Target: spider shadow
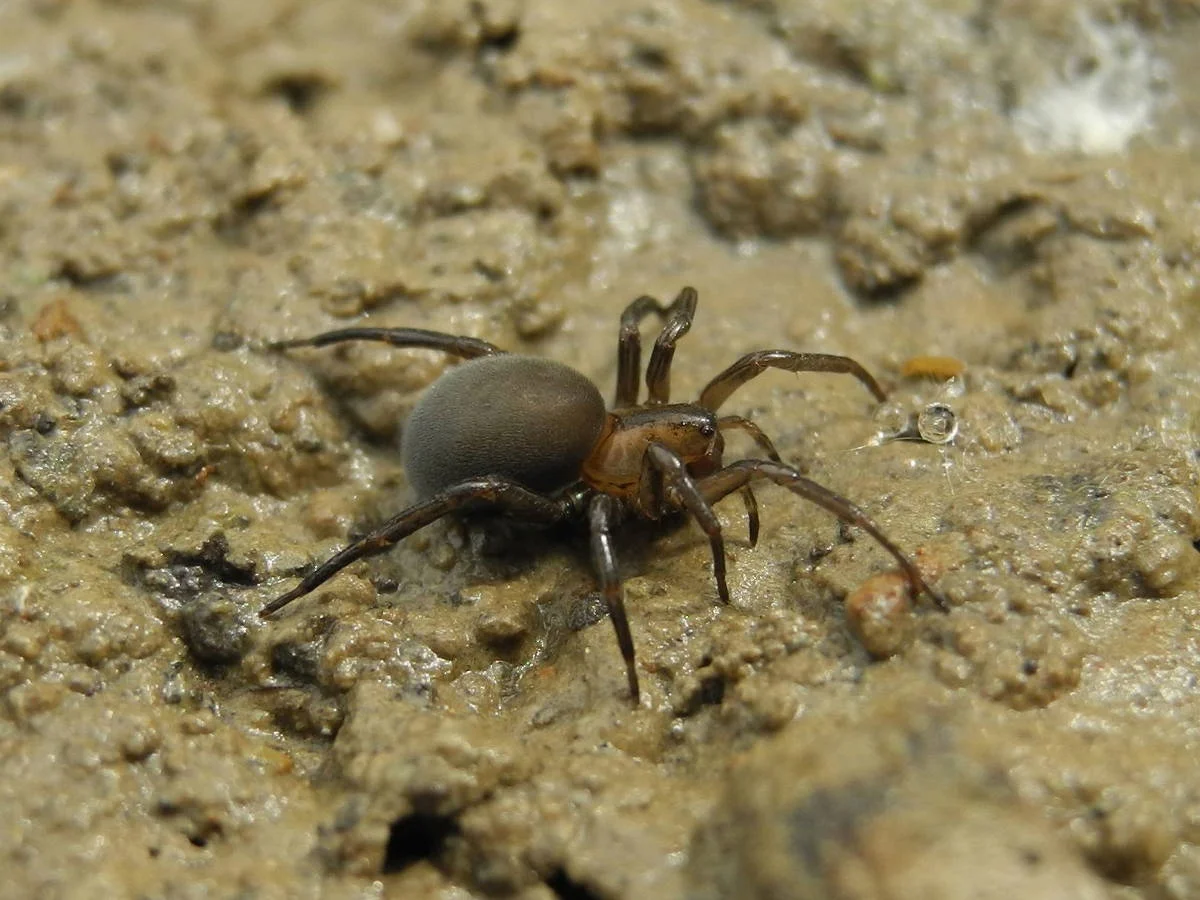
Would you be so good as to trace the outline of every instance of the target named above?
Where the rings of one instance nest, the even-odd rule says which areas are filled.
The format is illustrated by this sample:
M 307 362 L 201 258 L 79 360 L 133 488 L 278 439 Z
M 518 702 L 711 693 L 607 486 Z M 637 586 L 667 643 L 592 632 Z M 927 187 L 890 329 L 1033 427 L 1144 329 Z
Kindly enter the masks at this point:
M 441 519 L 367 563 L 382 603 L 402 607 L 409 601 L 456 607 L 463 605 L 473 589 L 531 578 L 529 595 L 520 599 L 517 614 L 530 616 L 531 640 L 522 645 L 517 663 L 524 670 L 555 661 L 573 635 L 608 618 L 592 563 L 588 527 L 583 518 L 549 526 L 525 522 L 491 511 L 473 511 Z M 700 562 L 712 596 L 700 599 L 717 602 L 705 538 L 684 512 L 656 522 L 628 516 L 615 531 L 621 578 L 669 577 L 670 568 L 687 555 L 704 553 Z M 730 546 L 748 546 L 746 539 L 730 527 Z M 365 534 L 373 523 L 373 516 L 354 530 Z M 533 577 L 541 567 L 548 567 L 546 582 Z M 507 656 L 497 650 L 495 659 Z

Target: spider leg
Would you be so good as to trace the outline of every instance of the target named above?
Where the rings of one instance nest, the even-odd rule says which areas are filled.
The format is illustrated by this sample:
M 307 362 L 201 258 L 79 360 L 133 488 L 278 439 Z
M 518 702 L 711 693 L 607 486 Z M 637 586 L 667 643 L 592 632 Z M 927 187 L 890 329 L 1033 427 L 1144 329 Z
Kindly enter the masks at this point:
M 752 421 L 742 416 L 731 415 L 718 418 L 717 423 L 719 429 L 736 429 L 745 431 L 768 458 L 775 462 L 782 462 L 781 458 L 769 437 L 763 432 L 759 426 Z
M 684 286 L 666 312 L 668 318 L 654 345 L 646 373 L 646 382 L 648 390 L 648 405 L 666 404 L 669 400 L 670 390 L 670 371 L 677 341 L 690 330 L 698 300 L 695 288 Z
M 775 462 L 781 462 L 781 458 L 771 440 L 756 423 L 742 416 L 732 415 L 717 418 L 717 427 L 723 430 L 734 429 L 745 431 L 768 458 Z M 759 534 L 759 513 L 756 499 L 751 487 L 747 485 L 740 490 L 746 510 L 748 522 L 749 542 L 751 548 L 756 546 Z
M 743 356 L 711 380 L 700 393 L 699 404 L 714 412 L 740 387 L 770 367 L 793 372 L 825 372 L 854 375 L 881 402 L 886 399 L 886 393 L 873 376 L 868 373 L 859 363 L 849 357 L 817 353 L 799 353 L 782 350 L 760 350 Z
M 696 520 L 709 539 L 713 560 L 713 570 L 721 602 L 728 604 L 730 599 L 726 576 L 726 559 L 721 524 L 712 507 L 711 503 L 688 472 L 684 461 L 665 445 L 655 442 L 648 445 L 646 458 L 649 465 L 660 474 L 665 488 L 673 491 L 675 498 Z M 752 531 L 757 531 L 756 509 L 752 519 Z M 731 490 L 737 490 L 744 485 L 738 485 Z
M 641 359 L 641 343 L 640 326 L 643 319 L 653 313 L 664 316 L 667 308 L 653 296 L 643 295 L 630 302 L 621 315 L 618 342 L 618 364 L 617 383 L 614 408 L 623 408 L 635 406 L 638 400 Z
M 897 562 L 908 578 L 915 594 L 924 592 L 943 612 L 948 609 L 947 601 L 929 587 L 911 560 L 890 540 L 870 517 L 852 502 L 802 475 L 798 470 L 784 464 L 763 460 L 740 460 L 700 480 L 698 487 L 706 502 L 712 503 L 746 486 L 754 478 L 765 478 L 822 507 L 843 521 L 861 528 L 874 538 Z
M 749 542 L 751 548 L 755 547 L 758 541 L 760 526 L 758 504 L 752 489 L 748 484 L 740 489 L 747 515 L 748 522 Z
M 296 599 L 310 593 L 346 567 L 360 559 L 385 552 L 402 539 L 448 514 L 473 505 L 490 506 L 535 522 L 554 523 L 565 517 L 569 508 L 567 503 L 537 494 L 508 479 L 493 476 L 465 481 L 446 489 L 392 517 L 367 535 L 347 546 L 319 565 L 295 587 L 264 606 L 259 613 L 260 617 L 266 618 Z
M 399 348 L 416 348 L 437 350 L 465 359 L 501 354 L 505 351 L 481 339 L 465 336 L 458 336 L 424 329 L 404 328 L 355 327 L 326 332 L 312 337 L 279 341 L 268 344 L 269 349 L 280 350 L 302 347 L 321 347 L 340 342 L 355 341 L 380 341 Z
M 636 706 L 640 700 L 640 689 L 635 664 L 635 653 L 624 602 L 624 592 L 618 568 L 612 537 L 613 521 L 617 505 L 611 495 L 597 494 L 592 500 L 588 509 L 591 548 L 594 568 L 600 583 L 602 595 L 616 634 L 617 641 L 626 667 L 630 695 Z
M 656 314 L 661 318 L 672 318 L 664 328 L 664 334 L 671 329 L 675 318 L 682 316 L 687 322 L 669 339 L 670 347 L 665 360 L 660 360 L 656 369 L 652 355 L 651 368 L 656 372 L 665 365 L 668 374 L 675 340 L 689 329 L 696 304 L 696 293 L 694 289 L 685 287 L 669 306 L 648 295 L 639 296 L 626 307 L 620 318 L 617 385 L 614 408 L 634 407 L 638 402 L 641 361 L 641 322 L 649 315 Z M 661 356 L 663 351 L 659 351 L 659 343 L 664 339 L 662 334 L 653 351 Z

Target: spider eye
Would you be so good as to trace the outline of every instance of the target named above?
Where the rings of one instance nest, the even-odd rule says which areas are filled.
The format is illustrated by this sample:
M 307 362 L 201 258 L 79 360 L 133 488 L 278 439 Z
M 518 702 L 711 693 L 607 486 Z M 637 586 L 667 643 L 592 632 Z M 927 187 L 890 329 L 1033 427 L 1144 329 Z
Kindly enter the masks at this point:
M 716 425 L 710 422 L 705 422 L 700 427 L 700 432 L 703 437 L 712 437 L 716 432 Z

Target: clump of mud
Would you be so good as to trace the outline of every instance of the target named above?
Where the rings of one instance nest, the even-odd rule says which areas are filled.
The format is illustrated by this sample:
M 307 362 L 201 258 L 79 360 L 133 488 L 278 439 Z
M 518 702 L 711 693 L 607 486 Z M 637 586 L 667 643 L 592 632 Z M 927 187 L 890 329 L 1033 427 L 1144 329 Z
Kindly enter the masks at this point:
M 31 0 L 0 5 L 0 794 L 3 897 L 101 897 L 943 898 L 970 897 L 1200 897 L 1200 779 L 1194 763 L 1200 570 L 1196 435 L 1200 432 L 1200 169 L 1197 165 L 1200 8 L 1191 0 L 1131 3 L 769 2 L 327 2 L 69 3 Z M 409 502 L 396 447 L 405 417 L 448 360 L 375 344 L 272 353 L 268 342 L 356 324 L 439 329 L 573 364 L 612 397 L 618 314 L 639 293 L 667 299 L 687 283 L 700 290 L 699 315 L 674 358 L 673 397 L 685 400 L 744 351 L 777 347 L 853 355 L 891 388 L 881 407 L 851 378 L 766 373 L 721 410 L 754 417 L 790 463 L 862 506 L 921 567 L 949 609 L 907 595 L 875 541 L 773 486 L 758 491 L 763 535 L 751 549 L 741 502 L 723 504 L 733 603 L 718 604 L 706 539 L 694 526 L 622 528 L 618 543 L 644 698 L 635 709 L 589 567 L 586 534 L 443 521 L 344 573 L 265 623 L 256 613 L 326 557 Z M 950 409 L 957 430 L 931 441 L 913 423 L 935 403 Z M 758 451 L 734 433 L 729 458 Z

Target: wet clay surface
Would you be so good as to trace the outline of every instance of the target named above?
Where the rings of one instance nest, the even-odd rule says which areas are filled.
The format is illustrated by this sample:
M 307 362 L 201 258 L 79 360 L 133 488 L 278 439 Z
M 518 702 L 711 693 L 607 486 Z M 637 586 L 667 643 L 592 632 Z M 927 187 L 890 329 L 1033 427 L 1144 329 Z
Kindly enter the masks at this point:
M 5 897 L 858 898 L 1200 898 L 1200 569 L 1196 439 L 1200 426 L 1199 7 L 1193 2 L 626 2 L 19 2 L 0 4 L 0 895 Z M 895 389 L 881 408 L 851 378 L 770 373 L 741 389 L 723 410 L 753 416 L 792 463 L 863 506 L 948 599 L 948 613 L 909 597 L 877 543 L 774 485 L 758 491 L 764 531 L 751 550 L 739 501 L 722 504 L 733 604 L 718 604 L 706 539 L 695 526 L 623 528 L 619 548 L 644 697 L 635 709 L 589 567 L 585 535 L 439 522 L 262 623 L 255 613 L 315 564 L 408 502 L 396 429 L 446 359 L 374 345 L 269 353 L 264 342 L 355 324 L 415 326 L 462 333 L 572 364 L 612 396 L 619 310 L 641 292 L 668 298 L 686 283 L 700 290 L 699 316 L 676 354 L 673 393 L 687 399 L 740 353 L 768 346 L 851 354 Z M 939 400 L 953 410 L 958 432 L 946 443 L 881 439 Z M 755 451 L 733 434 L 729 458 Z

